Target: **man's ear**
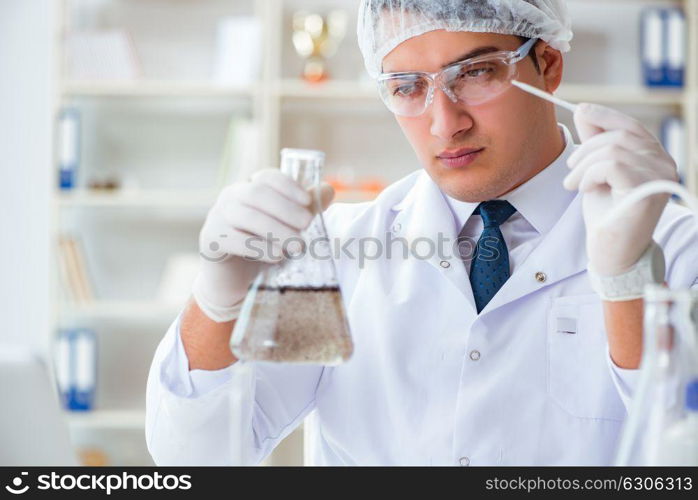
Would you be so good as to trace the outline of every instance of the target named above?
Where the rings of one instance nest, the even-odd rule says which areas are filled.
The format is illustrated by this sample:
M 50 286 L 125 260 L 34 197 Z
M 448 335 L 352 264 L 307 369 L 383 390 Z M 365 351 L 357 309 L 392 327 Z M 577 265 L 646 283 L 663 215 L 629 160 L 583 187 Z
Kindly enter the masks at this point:
M 556 91 L 560 85 L 562 78 L 564 65 L 562 53 L 554 49 L 544 42 L 536 51 L 542 76 L 544 80 L 546 91 L 552 93 Z

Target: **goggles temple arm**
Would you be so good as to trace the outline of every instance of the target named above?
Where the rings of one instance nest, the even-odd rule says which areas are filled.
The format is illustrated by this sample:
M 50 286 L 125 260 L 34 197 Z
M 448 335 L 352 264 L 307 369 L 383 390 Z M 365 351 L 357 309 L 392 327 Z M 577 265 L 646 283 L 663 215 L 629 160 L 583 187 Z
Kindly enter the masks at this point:
M 530 51 L 537 42 L 539 40 L 536 38 L 531 38 L 524 44 L 515 51 L 514 61 L 518 62 L 527 56 Z

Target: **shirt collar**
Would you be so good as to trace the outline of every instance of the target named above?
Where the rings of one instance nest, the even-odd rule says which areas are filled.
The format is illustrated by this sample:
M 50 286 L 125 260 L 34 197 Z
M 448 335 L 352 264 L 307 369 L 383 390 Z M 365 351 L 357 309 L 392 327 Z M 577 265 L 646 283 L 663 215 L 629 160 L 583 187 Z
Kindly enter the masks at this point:
M 576 147 L 570 132 L 565 125 L 558 124 L 565 142 L 565 147 L 562 153 L 547 167 L 523 184 L 512 191 L 498 198 L 510 202 L 531 226 L 540 234 L 547 233 L 554 225 L 576 194 L 565 189 L 562 184 L 564 179 L 569 172 L 567 165 L 567 160 Z M 461 229 L 478 206 L 480 202 L 466 202 L 455 199 L 443 193 L 454 216 L 455 222 Z

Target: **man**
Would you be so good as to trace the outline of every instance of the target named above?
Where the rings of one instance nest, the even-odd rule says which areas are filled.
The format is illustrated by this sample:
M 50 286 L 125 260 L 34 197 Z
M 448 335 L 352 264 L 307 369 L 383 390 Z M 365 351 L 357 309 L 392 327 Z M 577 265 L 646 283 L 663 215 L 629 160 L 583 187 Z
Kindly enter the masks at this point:
M 248 285 L 263 264 L 249 259 L 248 238 L 255 234 L 277 247 L 311 224 L 310 195 L 277 171 L 263 170 L 250 181 L 229 186 L 209 213 L 201 234 L 202 265 L 191 301 L 169 330 L 157 351 L 148 383 L 147 442 L 157 464 L 211 464 L 258 463 L 311 412 L 312 460 L 320 464 L 450 464 L 454 465 L 611 464 L 637 374 L 642 348 L 642 285 L 666 280 L 672 288 L 687 287 L 696 282 L 696 232 L 690 215 L 660 195 L 646 199 L 611 225 L 599 222 L 627 190 L 654 179 L 676 180 L 675 163 L 640 123 L 606 107 L 581 105 L 574 119 L 583 144 L 575 147 L 568 131 L 556 122 L 554 106 L 511 86 L 512 77 L 552 93 L 559 87 L 571 32 L 563 0 L 459 1 L 437 0 L 363 0 L 359 20 L 359 39 L 368 72 L 378 80 L 382 95 L 424 167 L 387 188 L 373 203 L 332 205 L 324 215 L 331 239 L 402 238 L 407 242 L 476 241 L 471 254 L 458 245 L 456 254 L 382 255 L 365 263 L 341 254 L 335 261 L 356 349 L 350 362 L 334 367 L 239 363 L 229 349 L 230 334 Z M 220 241 L 219 255 L 209 256 L 212 241 Z M 324 185 L 322 198 L 327 205 L 333 193 Z M 277 251 L 261 260 L 278 261 Z

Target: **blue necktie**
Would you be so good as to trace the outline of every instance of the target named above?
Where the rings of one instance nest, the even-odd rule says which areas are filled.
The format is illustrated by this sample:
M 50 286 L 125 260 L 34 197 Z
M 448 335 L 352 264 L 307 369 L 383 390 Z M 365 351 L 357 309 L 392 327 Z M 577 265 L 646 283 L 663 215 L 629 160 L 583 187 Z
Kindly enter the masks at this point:
M 493 200 L 480 203 L 473 214 L 482 216 L 484 227 L 474 252 L 470 270 L 470 280 L 478 315 L 510 276 L 508 250 L 499 226 L 517 211 L 509 202 L 502 200 Z

